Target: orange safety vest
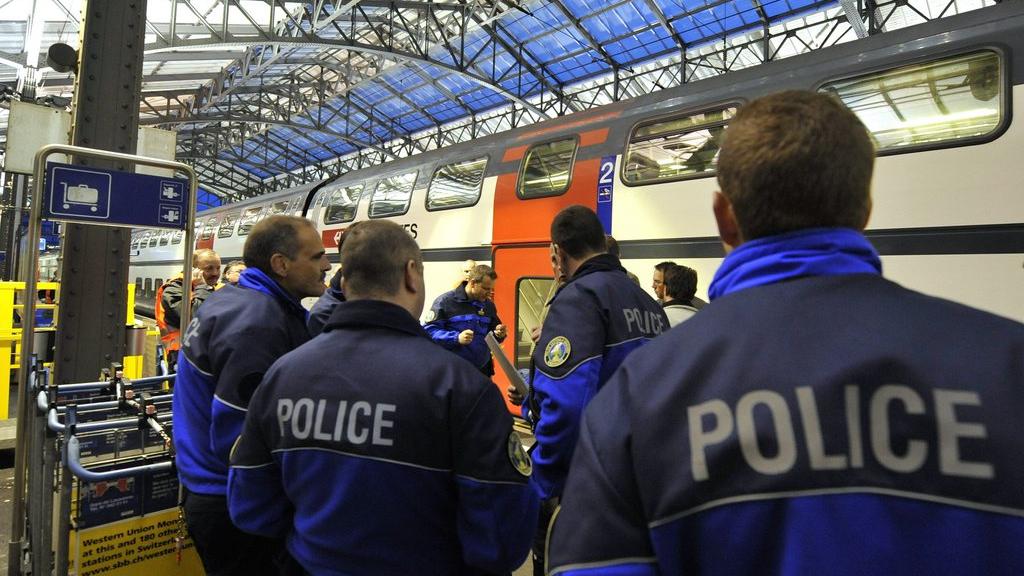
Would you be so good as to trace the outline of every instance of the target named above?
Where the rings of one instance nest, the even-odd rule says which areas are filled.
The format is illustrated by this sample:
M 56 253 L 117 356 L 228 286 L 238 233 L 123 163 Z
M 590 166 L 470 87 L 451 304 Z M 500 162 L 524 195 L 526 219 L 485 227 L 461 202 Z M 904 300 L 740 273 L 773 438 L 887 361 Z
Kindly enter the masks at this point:
M 163 307 L 162 298 L 165 289 L 168 285 L 176 280 L 182 280 L 183 297 L 185 296 L 184 287 L 184 278 L 181 272 L 177 276 L 167 281 L 159 287 L 156 294 L 155 311 L 156 321 L 161 333 L 161 340 L 166 352 L 180 350 L 181 344 L 180 329 L 171 327 L 167 324 Z

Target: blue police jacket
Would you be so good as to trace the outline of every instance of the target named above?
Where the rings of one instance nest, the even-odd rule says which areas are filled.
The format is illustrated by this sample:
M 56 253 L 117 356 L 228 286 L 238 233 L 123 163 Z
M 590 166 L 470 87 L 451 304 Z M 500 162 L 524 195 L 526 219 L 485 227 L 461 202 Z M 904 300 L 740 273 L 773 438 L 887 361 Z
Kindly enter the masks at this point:
M 704 310 L 630 357 L 588 408 L 561 510 L 553 525 L 549 558 L 551 575 L 701 575 L 1024 574 L 1024 439 L 1019 430 L 1024 410 L 1024 325 L 960 305 L 909 291 L 872 273 L 843 276 L 810 276 L 742 290 L 720 297 Z
M 435 346 L 408 311 L 387 302 L 360 300 L 339 304 L 322 334 L 281 359 L 271 368 L 252 400 L 243 433 L 233 453 L 228 495 L 232 521 L 246 532 L 273 537 L 287 536 L 289 552 L 309 573 L 377 576 L 423 574 L 508 574 L 520 565 L 528 552 L 537 520 L 538 500 L 529 486 L 530 460 L 512 429 L 512 420 L 496 387 L 472 367 Z
M 469 361 L 475 366 L 488 374 L 493 374 L 490 352 L 485 340 L 487 333 L 493 331 L 497 325 L 502 324 L 493 302 L 489 300 L 479 301 L 470 299 L 465 291 L 467 283 L 463 282 L 460 286 L 436 298 L 427 316 L 428 320 L 424 327 L 431 339 Z M 473 330 L 474 338 L 469 345 L 463 346 L 458 343 L 458 335 L 465 330 Z M 505 338 L 498 338 L 499 343 Z
M 670 327 L 668 319 L 659 304 L 629 278 L 616 257 L 603 253 L 584 262 L 569 281 L 561 287 L 552 300 L 533 359 L 534 368 L 530 397 L 525 404 L 531 412 L 527 418 L 535 421 L 536 444 L 532 452 L 535 484 L 544 499 L 561 495 L 578 435 L 580 419 L 585 407 L 627 355 Z
M 268 368 L 281 356 L 309 339 L 305 323 L 305 309 L 273 280 L 257 268 L 249 268 L 242 272 L 238 286 L 226 285 L 209 296 L 184 333 L 172 403 L 174 418 L 173 438 L 180 481 L 192 492 L 209 495 L 222 495 L 226 493 L 229 451 L 241 431 L 249 400 Z

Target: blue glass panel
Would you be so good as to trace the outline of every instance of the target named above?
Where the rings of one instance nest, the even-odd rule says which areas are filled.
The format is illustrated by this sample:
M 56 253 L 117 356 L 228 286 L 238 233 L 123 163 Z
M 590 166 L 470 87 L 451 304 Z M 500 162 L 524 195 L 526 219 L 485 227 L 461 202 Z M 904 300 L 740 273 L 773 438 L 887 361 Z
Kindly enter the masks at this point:
M 556 30 L 525 43 L 524 47 L 544 64 L 562 58 L 568 53 L 590 50 L 590 44 L 581 36 L 579 31 L 569 23 L 564 24 L 569 27 L 562 30 Z
M 655 22 L 647 20 L 646 13 L 642 13 L 630 3 L 624 3 L 609 10 L 597 13 L 593 16 L 584 19 L 583 23 L 599 43 L 603 44 L 616 37 L 620 36 L 629 31 L 643 29 Z
M 443 85 L 452 92 L 458 95 L 474 89 L 479 85 L 462 75 L 448 73 L 434 67 L 425 67 L 425 71 L 432 77 L 438 79 L 439 83 Z

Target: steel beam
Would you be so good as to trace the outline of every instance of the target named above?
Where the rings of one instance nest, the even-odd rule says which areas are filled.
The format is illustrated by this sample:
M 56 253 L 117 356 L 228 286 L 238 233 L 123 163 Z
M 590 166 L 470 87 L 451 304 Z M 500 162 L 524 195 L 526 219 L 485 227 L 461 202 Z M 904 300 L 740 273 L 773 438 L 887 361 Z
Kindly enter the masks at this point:
M 55 361 L 55 383 L 93 380 L 112 361 L 120 361 L 125 352 L 124 321 L 128 272 L 128 247 L 130 234 L 128 229 L 73 224 L 67 226 L 62 273 L 62 305 L 59 311 L 58 355 Z M 74 145 L 130 153 L 136 151 L 141 86 L 146 0 L 91 0 L 85 11 L 83 39 L 75 97 L 72 141 Z M 104 165 L 97 161 L 82 159 L 80 163 L 130 171 L 129 166 L 120 163 Z

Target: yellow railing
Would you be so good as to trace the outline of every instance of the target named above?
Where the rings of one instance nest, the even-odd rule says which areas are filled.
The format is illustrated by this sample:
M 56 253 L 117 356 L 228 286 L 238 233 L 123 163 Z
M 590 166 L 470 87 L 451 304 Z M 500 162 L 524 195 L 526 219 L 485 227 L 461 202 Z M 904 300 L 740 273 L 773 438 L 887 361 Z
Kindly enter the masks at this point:
M 25 288 L 25 282 L 0 282 L 0 420 L 6 419 L 9 412 L 9 401 L 12 370 L 17 370 L 20 364 L 20 347 L 22 331 L 20 324 L 24 305 L 20 300 Z M 39 282 L 36 289 L 40 292 L 53 290 L 56 304 L 36 304 L 36 310 L 47 311 L 52 319 L 47 325 L 36 325 L 37 331 L 56 331 L 59 304 L 60 284 L 56 282 Z M 124 358 L 126 374 L 129 378 L 141 377 L 142 356 Z M 128 283 L 128 300 L 126 320 L 128 326 L 134 325 L 134 298 L 135 284 Z

